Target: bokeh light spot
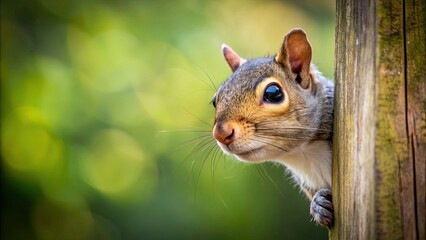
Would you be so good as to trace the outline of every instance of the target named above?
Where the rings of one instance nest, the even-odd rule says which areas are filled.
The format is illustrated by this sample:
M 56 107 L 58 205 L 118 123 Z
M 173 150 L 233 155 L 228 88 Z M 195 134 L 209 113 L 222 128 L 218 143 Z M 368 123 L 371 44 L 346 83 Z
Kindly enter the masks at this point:
M 140 63 L 139 59 L 140 53 L 137 39 L 128 32 L 121 30 L 110 30 L 94 36 L 94 37 L 75 27 L 70 27 L 68 35 L 69 50 L 77 66 L 81 81 L 94 89 L 103 92 L 109 92 L 121 90 L 132 85 L 141 79 Z
M 54 170 L 62 160 L 63 147 L 61 142 L 53 136 L 44 120 L 43 116 L 38 109 L 27 107 L 22 107 L 10 114 L 2 121 L 1 146 L 2 153 L 6 164 L 14 170 L 23 173 L 37 173 L 42 175 L 47 172 Z
M 156 179 L 156 169 L 151 159 L 143 153 L 138 144 L 131 136 L 122 131 L 114 129 L 108 129 L 100 132 L 94 136 L 85 160 L 82 162 L 84 177 L 89 185 L 101 192 L 108 195 L 122 194 L 131 189 L 131 186 L 136 183 L 140 184 L 140 191 L 151 189 Z

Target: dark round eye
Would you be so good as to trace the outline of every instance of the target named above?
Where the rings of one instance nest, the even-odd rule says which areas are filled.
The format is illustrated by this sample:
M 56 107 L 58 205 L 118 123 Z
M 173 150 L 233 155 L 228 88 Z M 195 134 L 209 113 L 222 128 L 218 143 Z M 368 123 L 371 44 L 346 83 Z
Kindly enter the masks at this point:
M 284 99 L 284 93 L 279 85 L 275 84 L 270 84 L 272 85 L 267 86 L 264 92 L 263 99 L 263 101 L 270 103 L 279 103 L 283 101 Z
M 216 108 L 216 98 L 215 96 L 211 102 L 214 108 Z

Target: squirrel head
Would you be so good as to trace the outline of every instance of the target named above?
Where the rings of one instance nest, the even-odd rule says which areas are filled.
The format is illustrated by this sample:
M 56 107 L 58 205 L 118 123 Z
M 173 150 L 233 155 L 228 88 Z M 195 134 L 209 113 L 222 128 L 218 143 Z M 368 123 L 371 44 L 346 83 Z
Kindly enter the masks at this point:
M 316 131 L 319 127 L 321 106 L 318 96 L 319 84 L 315 77 L 317 73 L 315 67 L 311 65 L 312 51 L 311 46 L 304 31 L 300 29 L 294 29 L 285 36 L 281 48 L 276 56 L 268 58 L 260 58 L 248 60 L 241 58 L 233 49 L 226 45 L 222 45 L 222 51 L 227 62 L 233 73 L 219 88 L 212 101 L 216 110 L 213 135 L 224 152 L 233 155 L 241 160 L 256 162 L 271 160 L 279 156 L 290 152 L 305 143 L 315 139 Z

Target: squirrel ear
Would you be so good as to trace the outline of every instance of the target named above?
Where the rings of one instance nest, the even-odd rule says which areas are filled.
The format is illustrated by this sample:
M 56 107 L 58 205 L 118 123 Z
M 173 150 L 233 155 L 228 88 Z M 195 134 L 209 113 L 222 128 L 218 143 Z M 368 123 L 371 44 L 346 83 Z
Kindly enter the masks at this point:
M 235 72 L 237 68 L 246 62 L 246 60 L 242 58 L 230 47 L 225 44 L 222 44 L 222 51 L 225 58 L 233 73 L 234 72 Z
M 276 56 L 275 60 L 282 65 L 287 67 L 294 73 L 298 75 L 297 80 L 303 88 L 308 88 L 310 81 L 310 66 L 312 55 L 312 51 L 311 46 L 304 31 L 301 29 L 292 29 L 285 37 L 279 53 Z

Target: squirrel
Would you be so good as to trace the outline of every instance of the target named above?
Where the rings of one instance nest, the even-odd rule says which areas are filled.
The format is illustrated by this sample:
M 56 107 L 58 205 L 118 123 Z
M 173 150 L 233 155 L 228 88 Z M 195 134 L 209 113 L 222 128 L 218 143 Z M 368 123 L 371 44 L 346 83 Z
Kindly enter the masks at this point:
M 214 127 L 212 133 L 217 143 L 224 153 L 231 155 L 242 161 L 256 163 L 270 161 L 282 164 L 290 171 L 295 181 L 311 201 L 310 212 L 314 221 L 328 228 L 332 227 L 334 220 L 334 210 L 332 202 L 331 179 L 334 83 L 325 78 L 311 62 L 312 56 L 312 49 L 305 32 L 301 29 L 294 29 L 285 36 L 278 54 L 272 57 L 258 58 L 247 60 L 241 57 L 231 48 L 225 44 L 222 45 L 222 51 L 226 61 L 233 73 L 218 89 L 212 101 L 215 111 Z

